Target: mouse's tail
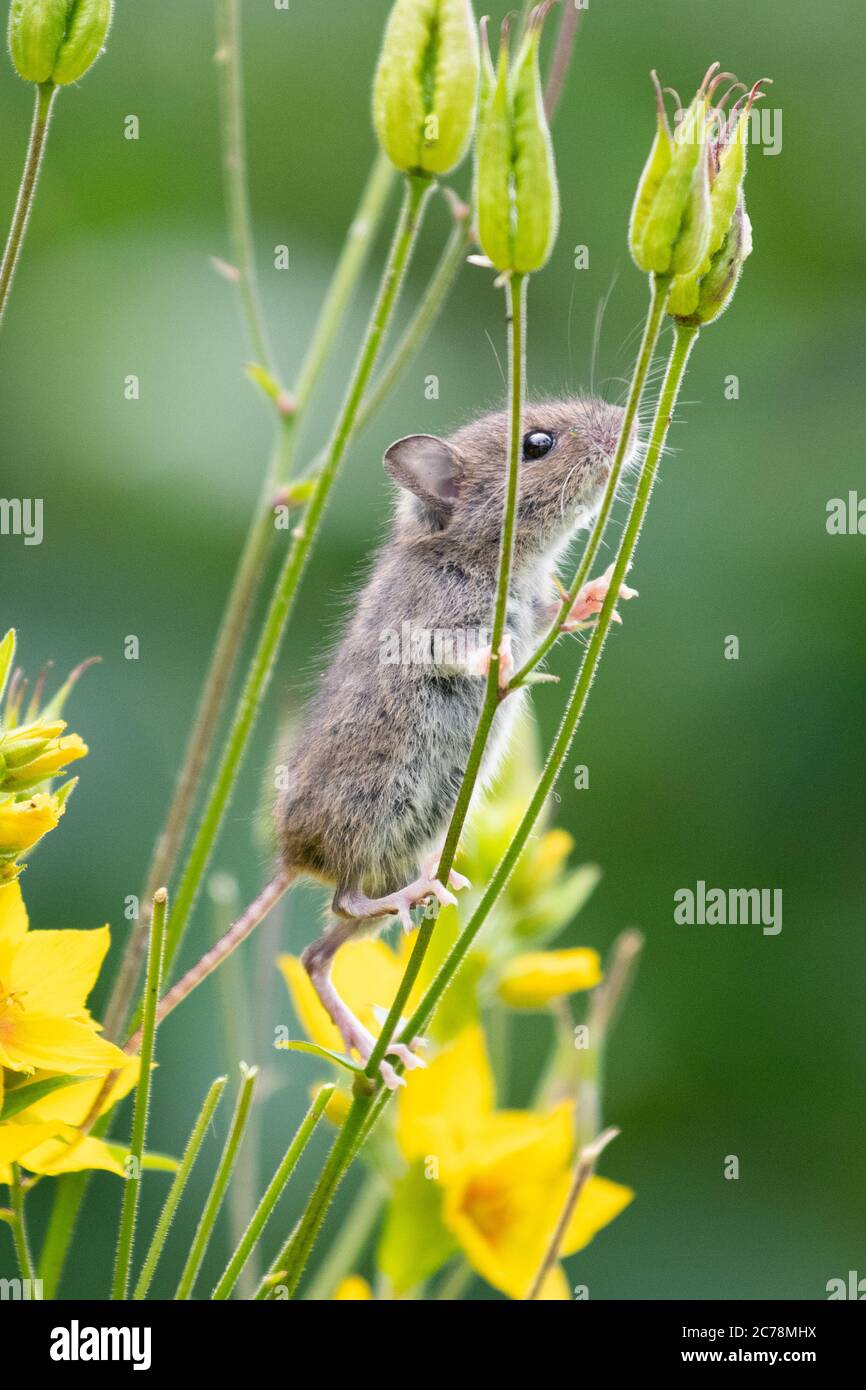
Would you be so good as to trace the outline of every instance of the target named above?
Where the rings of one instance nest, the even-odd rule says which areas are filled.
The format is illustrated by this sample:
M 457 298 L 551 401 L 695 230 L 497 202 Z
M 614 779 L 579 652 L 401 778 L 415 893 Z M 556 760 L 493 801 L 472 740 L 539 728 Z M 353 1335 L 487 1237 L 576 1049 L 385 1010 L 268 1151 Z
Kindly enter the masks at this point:
M 251 933 L 283 895 L 298 875 L 294 869 L 281 868 L 232 926 L 160 1000 L 157 1010 L 157 1023 L 171 1012 L 220 965 Z M 140 1028 L 126 1043 L 124 1051 L 131 1054 L 137 1051 L 141 1040 Z

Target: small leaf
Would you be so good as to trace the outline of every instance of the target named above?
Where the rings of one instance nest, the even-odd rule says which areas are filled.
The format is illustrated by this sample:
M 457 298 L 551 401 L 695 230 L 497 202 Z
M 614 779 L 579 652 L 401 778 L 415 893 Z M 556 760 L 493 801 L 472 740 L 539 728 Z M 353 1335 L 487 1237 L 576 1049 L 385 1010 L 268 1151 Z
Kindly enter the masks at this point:
M 364 1068 L 346 1055 L 310 1042 L 299 1040 L 279 1041 L 275 1044 L 278 1048 L 307 1053 L 321 1059 L 335 1063 L 355 1074 L 364 1074 Z
M 377 1253 L 377 1264 L 398 1296 L 417 1286 L 437 1271 L 458 1249 L 457 1241 L 442 1222 L 443 1192 L 436 1182 L 425 1177 L 423 1160 L 419 1158 L 396 1184 L 388 1209 Z
M 82 1076 L 59 1076 L 48 1078 L 38 1082 L 7 1089 L 4 1103 L 0 1112 L 0 1121 L 5 1122 L 53 1092 L 71 1085 L 79 1084 L 99 1078 Z

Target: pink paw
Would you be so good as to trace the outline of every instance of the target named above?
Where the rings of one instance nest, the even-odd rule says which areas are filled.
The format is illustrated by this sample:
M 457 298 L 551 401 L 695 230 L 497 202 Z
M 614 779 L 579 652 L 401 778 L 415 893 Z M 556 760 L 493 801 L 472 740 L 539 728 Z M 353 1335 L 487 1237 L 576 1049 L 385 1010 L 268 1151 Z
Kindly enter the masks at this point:
M 574 632 L 590 617 L 600 612 L 610 588 L 614 566 L 612 563 L 601 576 L 586 583 L 581 589 L 567 619 L 562 624 L 562 631 L 567 632 Z M 624 583 L 619 587 L 619 599 L 628 600 L 637 596 L 639 592 Z M 615 608 L 611 618 L 617 622 L 623 621 Z
M 500 646 L 499 659 L 498 682 L 500 692 L 506 690 L 516 669 L 513 656 L 511 634 L 505 633 Z M 469 663 L 470 674 L 488 676 L 492 655 L 491 646 L 474 651 Z

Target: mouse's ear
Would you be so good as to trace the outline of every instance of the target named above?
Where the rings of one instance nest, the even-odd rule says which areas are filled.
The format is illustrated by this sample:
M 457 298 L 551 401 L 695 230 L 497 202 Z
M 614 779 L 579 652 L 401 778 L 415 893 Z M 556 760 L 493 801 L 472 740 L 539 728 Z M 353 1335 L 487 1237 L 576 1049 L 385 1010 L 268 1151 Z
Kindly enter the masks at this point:
M 384 469 L 398 485 L 412 492 L 442 521 L 446 519 L 458 495 L 462 472 L 457 455 L 447 443 L 438 437 L 423 434 L 404 437 L 391 445 L 384 455 Z

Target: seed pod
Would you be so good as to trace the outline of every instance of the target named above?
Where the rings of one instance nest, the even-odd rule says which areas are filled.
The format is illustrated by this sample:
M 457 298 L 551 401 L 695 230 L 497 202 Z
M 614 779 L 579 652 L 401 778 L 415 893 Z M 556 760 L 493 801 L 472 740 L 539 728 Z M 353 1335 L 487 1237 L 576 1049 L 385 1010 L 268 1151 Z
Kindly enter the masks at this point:
M 479 242 L 486 256 L 500 272 L 530 273 L 542 268 L 550 256 L 558 228 L 559 200 L 552 144 L 545 114 L 539 67 L 539 46 L 542 23 L 549 9 L 549 2 L 533 9 L 513 66 L 509 66 L 507 22 L 503 29 L 497 65 L 494 70 L 485 29 L 482 92 L 477 141 L 475 179 Z
M 699 288 L 719 252 L 724 246 L 741 203 L 742 189 L 746 171 L 746 146 L 749 112 L 758 92 L 760 81 L 749 92 L 744 109 L 737 120 L 732 133 L 725 140 L 721 137 L 710 146 L 709 169 L 710 175 L 709 232 L 705 254 L 700 264 L 689 274 L 679 275 L 674 279 L 668 303 L 668 313 L 679 318 L 687 318 L 695 313 L 699 298 Z
M 716 320 L 729 305 L 734 293 L 745 261 L 752 251 L 752 231 L 751 224 L 742 196 L 738 203 L 730 226 L 721 247 L 711 259 L 707 272 L 699 282 L 696 306 L 691 314 L 678 316 L 682 322 L 701 326 Z
M 106 39 L 112 16 L 113 0 L 12 0 L 9 17 L 8 40 L 13 64 L 22 79 L 38 83 L 52 82 L 58 85 L 67 85 L 80 79 L 96 60 Z
M 469 145 L 474 125 L 479 75 L 478 39 L 470 0 L 396 0 L 388 20 L 373 86 L 373 121 L 381 146 L 397 168 L 407 173 L 446 174 L 461 161 Z
M 684 114 L 673 137 L 669 133 L 657 81 L 654 75 L 659 103 L 659 120 L 657 134 L 637 190 L 630 230 L 630 249 L 639 269 L 664 276 L 688 273 L 697 267 L 705 256 L 709 230 L 709 185 L 707 157 L 707 132 L 709 108 L 704 90 L 717 65 L 710 70 L 692 103 Z

